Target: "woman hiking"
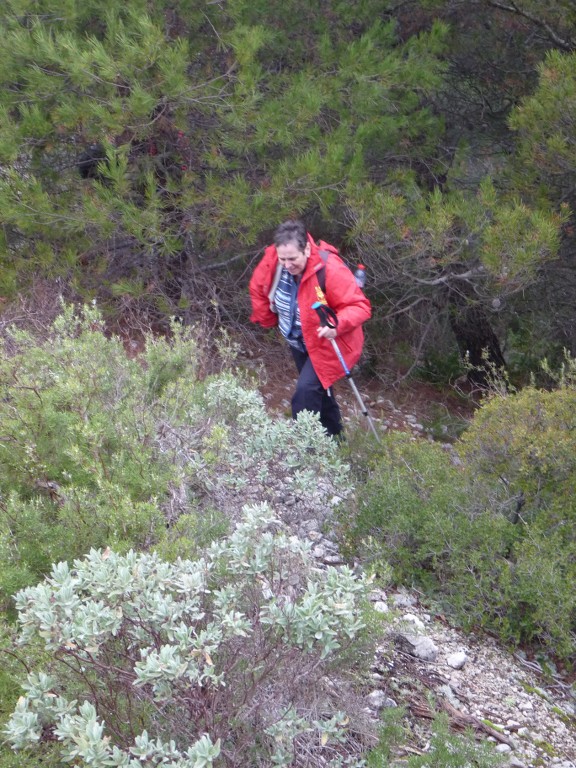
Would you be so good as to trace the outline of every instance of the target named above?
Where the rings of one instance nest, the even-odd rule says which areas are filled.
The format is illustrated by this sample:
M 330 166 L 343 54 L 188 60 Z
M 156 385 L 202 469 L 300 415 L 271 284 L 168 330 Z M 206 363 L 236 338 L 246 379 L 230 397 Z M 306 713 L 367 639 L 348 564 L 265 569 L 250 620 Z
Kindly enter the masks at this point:
M 364 338 L 362 324 L 372 316 L 370 302 L 358 286 L 352 273 L 342 260 L 334 247 L 322 241 L 316 244 L 302 222 L 289 220 L 280 225 L 275 232 L 273 244 L 268 247 L 251 278 L 249 288 L 252 305 L 251 320 L 267 328 L 277 326 L 289 345 L 299 374 L 291 405 L 293 419 L 303 410 L 317 413 L 327 433 L 333 436 L 340 435 L 343 427 L 340 410 L 331 390 L 333 383 L 344 376 L 344 371 L 329 341 L 336 338 L 349 371 L 361 356 Z M 318 302 L 328 305 L 336 315 L 336 327 L 321 325 L 318 314 L 312 306 Z

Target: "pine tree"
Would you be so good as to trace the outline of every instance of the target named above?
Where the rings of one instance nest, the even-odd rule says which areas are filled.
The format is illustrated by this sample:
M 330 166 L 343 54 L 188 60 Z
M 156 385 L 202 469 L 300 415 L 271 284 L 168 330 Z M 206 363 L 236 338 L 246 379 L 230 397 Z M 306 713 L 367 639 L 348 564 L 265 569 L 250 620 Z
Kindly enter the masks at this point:
M 203 270 L 236 255 L 239 249 L 259 244 L 282 218 L 300 214 L 311 220 L 340 219 L 347 185 L 385 176 L 400 151 L 406 164 L 414 154 L 432 152 L 441 125 L 426 103 L 427 95 L 439 86 L 442 28 L 402 46 L 391 23 L 379 22 L 376 1 L 362 3 L 354 11 L 340 2 L 317 13 L 298 0 L 281 3 L 233 2 L 226 9 L 194 0 L 150 5 L 136 0 L 124 2 L 37 1 L 32 8 L 22 0 L 8 0 L 0 19 L 5 49 L 0 68 L 0 158 L 4 169 L 0 183 L 2 291 L 19 288 L 34 274 L 71 276 L 80 290 L 144 301 L 161 292 L 174 306 L 206 301 L 208 275 Z
M 408 316 L 416 348 L 426 348 L 417 331 L 438 317 L 432 337 L 455 331 L 461 349 L 492 347 L 495 364 L 500 365 L 499 341 L 489 314 L 514 295 L 534 282 L 542 264 L 555 256 L 564 213 L 522 197 L 525 185 L 503 173 L 515 152 L 498 148 L 497 162 L 480 163 L 478 141 L 456 136 L 459 124 L 451 118 L 449 96 L 455 94 L 451 58 L 461 41 L 446 22 L 451 3 L 415 4 L 411 19 L 378 0 L 326 3 L 312 9 L 304 0 L 234 0 L 223 6 L 194 0 L 105 2 L 70 0 L 7 0 L 0 15 L 4 52 L 0 66 L 0 237 L 1 295 L 16 291 L 37 275 L 65 277 L 81 294 L 158 318 L 167 313 L 188 317 L 208 310 L 216 323 L 246 315 L 238 287 L 241 273 L 281 220 L 295 215 L 304 219 L 311 231 L 353 252 L 361 250 L 373 276 L 373 294 L 385 314 Z M 465 329 L 486 327 L 484 338 L 467 339 Z

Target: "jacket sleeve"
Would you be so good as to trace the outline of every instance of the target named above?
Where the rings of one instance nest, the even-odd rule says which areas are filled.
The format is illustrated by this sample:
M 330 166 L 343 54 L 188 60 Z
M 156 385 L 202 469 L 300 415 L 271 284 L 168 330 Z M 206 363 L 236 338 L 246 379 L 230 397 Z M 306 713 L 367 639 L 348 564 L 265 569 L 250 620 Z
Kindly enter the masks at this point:
M 255 269 L 249 283 L 249 290 L 252 306 L 251 321 L 259 324 L 266 328 L 270 328 L 278 325 L 278 318 L 276 313 L 272 312 L 268 295 L 270 290 L 275 270 L 277 259 L 276 252 L 274 246 L 270 246 L 266 250 L 262 259 L 258 264 Z
M 361 325 L 371 317 L 371 305 L 368 299 L 357 285 L 353 274 L 340 258 L 330 257 L 327 262 L 326 273 L 326 296 L 329 306 L 336 312 L 338 319 L 338 335 L 342 335 Z

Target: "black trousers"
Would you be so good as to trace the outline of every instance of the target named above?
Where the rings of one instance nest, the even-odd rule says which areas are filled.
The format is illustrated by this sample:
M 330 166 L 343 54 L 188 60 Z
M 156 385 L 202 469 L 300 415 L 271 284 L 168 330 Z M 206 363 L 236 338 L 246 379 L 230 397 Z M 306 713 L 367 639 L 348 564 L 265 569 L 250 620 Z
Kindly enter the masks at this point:
M 307 352 L 302 352 L 294 348 L 290 347 L 299 375 L 295 391 L 291 402 L 293 419 L 302 411 L 306 410 L 319 414 L 321 423 L 329 435 L 335 436 L 340 434 L 343 428 L 340 410 L 334 396 L 324 389 L 313 367 Z

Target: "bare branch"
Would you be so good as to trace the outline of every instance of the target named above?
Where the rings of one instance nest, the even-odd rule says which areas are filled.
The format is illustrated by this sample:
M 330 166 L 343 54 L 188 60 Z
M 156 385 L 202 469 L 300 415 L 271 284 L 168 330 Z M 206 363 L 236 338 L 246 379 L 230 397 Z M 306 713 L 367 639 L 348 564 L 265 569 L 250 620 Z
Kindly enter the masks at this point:
M 557 46 L 568 52 L 573 51 L 575 47 L 574 41 L 562 38 L 552 28 L 547 22 L 522 8 L 513 0 L 507 4 L 496 0 L 488 0 L 488 4 L 492 7 L 521 16 L 535 25 L 545 32 L 549 39 Z

